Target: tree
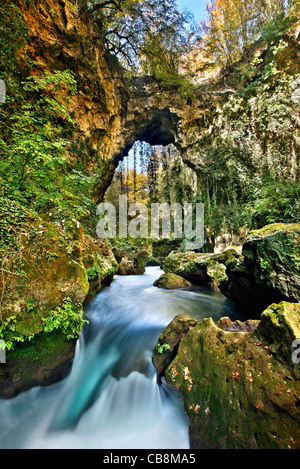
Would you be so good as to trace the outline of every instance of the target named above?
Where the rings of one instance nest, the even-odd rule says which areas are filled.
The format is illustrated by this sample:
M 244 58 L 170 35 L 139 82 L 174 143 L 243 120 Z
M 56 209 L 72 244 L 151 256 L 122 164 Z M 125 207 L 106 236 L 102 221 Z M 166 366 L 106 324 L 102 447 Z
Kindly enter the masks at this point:
M 148 161 L 147 171 L 150 202 L 154 203 L 158 202 L 158 177 L 159 163 L 160 165 L 159 158 L 159 151 L 154 149 L 151 153 L 150 157 Z
M 214 57 L 215 61 L 223 65 L 227 66 L 239 59 L 245 47 L 249 45 L 260 37 L 268 22 L 272 22 L 280 15 L 284 16 L 292 4 L 292 0 L 212 0 L 207 6 L 208 19 L 202 26 L 205 34 L 204 41 L 204 46 L 208 54 Z
M 178 74 L 182 56 L 187 53 L 193 40 L 192 25 L 192 17 L 188 12 L 183 13 L 179 11 L 176 0 L 168 0 L 160 3 L 155 7 L 156 11 L 156 16 L 154 22 L 155 27 L 151 26 L 145 33 L 143 42 L 140 46 L 140 62 L 144 73 L 156 76 L 163 74 Z
M 135 145 L 133 148 L 133 184 L 134 202 L 136 202 L 137 183 L 137 149 Z
M 135 69 L 142 68 L 144 72 L 152 74 L 164 71 L 176 71 L 178 67 L 178 57 L 185 51 L 191 37 L 188 25 L 193 17 L 186 12 L 181 12 L 177 4 L 177 0 L 102 0 L 85 0 L 80 4 L 94 17 L 96 34 L 102 38 L 107 51 L 117 56 L 123 65 Z

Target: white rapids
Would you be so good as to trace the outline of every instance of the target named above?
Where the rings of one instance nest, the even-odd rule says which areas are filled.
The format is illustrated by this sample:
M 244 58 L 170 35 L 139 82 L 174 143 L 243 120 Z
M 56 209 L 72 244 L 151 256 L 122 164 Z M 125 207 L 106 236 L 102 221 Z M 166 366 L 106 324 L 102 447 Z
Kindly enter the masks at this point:
M 145 274 L 140 276 L 116 276 L 111 285 L 100 292 L 85 308 L 86 324 L 77 343 L 75 356 L 71 372 L 65 380 L 52 386 L 34 388 L 10 400 L 0 400 L 0 449 L 175 449 L 189 449 L 189 425 L 180 397 L 165 383 L 158 387 L 155 368 L 152 364 L 152 352 L 161 332 L 177 314 L 186 313 L 199 320 L 209 316 L 216 320 L 223 316 L 237 317 L 234 306 L 220 294 L 209 292 L 204 289 L 193 289 L 166 291 L 153 287 L 153 282 L 163 273 L 158 267 L 148 267 Z

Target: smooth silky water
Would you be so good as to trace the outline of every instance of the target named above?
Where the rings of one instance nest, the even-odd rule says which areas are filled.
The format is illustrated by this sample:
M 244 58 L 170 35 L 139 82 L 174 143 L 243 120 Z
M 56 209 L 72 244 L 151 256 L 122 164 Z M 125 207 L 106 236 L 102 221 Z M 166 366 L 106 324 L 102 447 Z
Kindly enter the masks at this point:
M 112 284 L 101 291 L 85 308 L 85 318 L 89 321 L 84 327 L 76 346 L 76 351 L 71 372 L 65 380 L 49 387 L 36 387 L 10 400 L 0 400 L 0 448 L 21 449 L 25 448 L 132 449 L 189 449 L 188 422 L 181 399 L 167 383 L 157 386 L 155 369 L 152 364 L 152 352 L 161 332 L 177 314 L 185 313 L 199 320 L 211 316 L 216 322 L 220 317 L 227 316 L 234 320 L 240 316 L 237 307 L 220 294 L 201 289 L 194 289 L 166 291 L 153 286 L 153 282 L 163 273 L 159 267 L 147 267 L 144 276 L 116 276 Z

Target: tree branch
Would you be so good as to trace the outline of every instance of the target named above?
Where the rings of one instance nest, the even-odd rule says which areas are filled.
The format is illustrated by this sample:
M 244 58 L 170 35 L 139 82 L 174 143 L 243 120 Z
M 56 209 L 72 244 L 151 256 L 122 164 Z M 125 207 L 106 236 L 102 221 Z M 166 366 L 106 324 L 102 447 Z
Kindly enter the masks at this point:
M 102 3 L 99 3 L 95 4 L 93 8 L 89 10 L 88 9 L 89 13 L 93 13 L 102 9 L 113 7 L 118 10 L 122 12 L 122 8 L 121 7 L 124 2 L 124 0 L 118 0 L 120 1 L 112 0 L 107 0 Z

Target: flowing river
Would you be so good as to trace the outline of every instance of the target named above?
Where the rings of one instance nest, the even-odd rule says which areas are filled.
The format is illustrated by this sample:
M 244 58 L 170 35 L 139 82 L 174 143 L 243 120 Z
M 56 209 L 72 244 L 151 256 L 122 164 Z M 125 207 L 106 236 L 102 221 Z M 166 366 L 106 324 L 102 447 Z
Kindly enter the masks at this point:
M 116 276 L 112 284 L 101 291 L 85 308 L 85 315 L 89 323 L 85 325 L 77 343 L 75 356 L 71 372 L 64 381 L 48 387 L 36 387 L 10 400 L 0 400 L 0 448 L 19 449 L 73 448 L 86 449 L 189 449 L 188 421 L 180 398 L 165 382 L 159 387 L 156 382 L 156 372 L 152 364 L 152 352 L 161 332 L 177 314 L 185 313 L 199 320 L 210 316 L 216 321 L 223 316 L 228 316 L 233 320 L 238 319 L 238 312 L 234 305 L 220 294 L 201 289 L 194 289 L 166 291 L 153 286 L 153 282 L 163 273 L 159 267 L 148 267 L 145 274 L 140 276 Z

